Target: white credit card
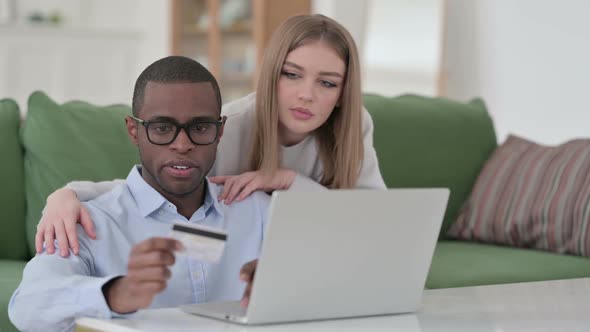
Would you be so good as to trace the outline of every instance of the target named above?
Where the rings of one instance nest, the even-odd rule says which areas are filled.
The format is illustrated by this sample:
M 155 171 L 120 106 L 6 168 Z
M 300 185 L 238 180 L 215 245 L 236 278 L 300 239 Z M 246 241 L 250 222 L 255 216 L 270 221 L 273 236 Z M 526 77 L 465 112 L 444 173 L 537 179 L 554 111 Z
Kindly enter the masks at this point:
M 224 231 L 207 227 L 199 226 L 183 223 L 175 223 L 170 234 L 171 237 L 180 241 L 184 245 L 184 249 L 185 250 L 178 252 L 198 261 L 214 262 L 218 262 L 220 259 L 223 253 L 227 239 L 227 235 Z

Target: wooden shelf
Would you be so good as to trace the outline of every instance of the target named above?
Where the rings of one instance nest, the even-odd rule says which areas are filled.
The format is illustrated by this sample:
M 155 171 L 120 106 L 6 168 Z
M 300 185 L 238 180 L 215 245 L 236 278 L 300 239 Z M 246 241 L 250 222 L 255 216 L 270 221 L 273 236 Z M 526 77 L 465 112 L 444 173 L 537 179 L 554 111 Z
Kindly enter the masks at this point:
M 228 26 L 222 26 L 220 21 L 224 11 L 223 0 L 169 0 L 171 5 L 171 54 L 182 55 L 193 58 L 197 56 L 196 51 L 203 52 L 207 62 L 200 55 L 202 63 L 207 63 L 208 68 L 218 80 L 223 91 L 226 86 L 252 91 L 256 85 L 254 73 L 258 71 L 264 50 L 269 37 L 279 24 L 289 17 L 300 14 L 309 14 L 311 9 L 311 0 L 291 0 L 287 1 L 267 0 L 241 0 L 251 6 L 244 11 L 244 15 L 237 15 L 235 22 Z M 223 63 L 238 62 L 237 67 L 251 70 L 254 65 L 253 72 L 230 72 L 231 68 L 225 68 L 229 72 L 224 72 Z
M 220 29 L 222 33 L 241 34 L 249 34 L 253 32 L 253 30 L 252 25 L 250 21 L 245 21 L 247 22 L 237 22 L 232 25 L 228 27 L 221 27 L 221 29 Z
M 207 37 L 208 35 L 208 30 L 188 25 L 182 28 L 182 35 L 184 36 L 203 37 Z
M 220 31 L 221 33 L 228 34 L 248 34 L 252 33 L 252 29 L 250 28 L 237 28 L 230 27 L 226 28 L 222 28 Z

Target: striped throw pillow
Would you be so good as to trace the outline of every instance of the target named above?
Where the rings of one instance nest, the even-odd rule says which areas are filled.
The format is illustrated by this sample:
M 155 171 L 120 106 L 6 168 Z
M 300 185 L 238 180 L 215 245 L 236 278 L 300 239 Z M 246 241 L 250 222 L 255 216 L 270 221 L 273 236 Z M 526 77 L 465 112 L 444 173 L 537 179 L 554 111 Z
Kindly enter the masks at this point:
M 470 196 L 462 208 L 456 221 L 449 230 L 448 235 L 453 238 L 544 250 L 559 253 L 590 257 L 590 139 L 581 139 L 573 140 L 556 147 L 543 146 L 515 136 L 510 136 L 505 143 L 498 147 L 484 166 L 473 188 Z

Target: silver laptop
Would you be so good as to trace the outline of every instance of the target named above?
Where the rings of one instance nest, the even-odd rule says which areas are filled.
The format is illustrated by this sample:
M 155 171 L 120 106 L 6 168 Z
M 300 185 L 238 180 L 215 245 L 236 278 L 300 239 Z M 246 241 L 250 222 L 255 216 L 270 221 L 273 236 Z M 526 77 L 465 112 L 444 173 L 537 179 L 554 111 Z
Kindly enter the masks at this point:
M 181 306 L 185 312 L 243 324 L 262 324 L 404 313 L 413 312 L 418 308 L 448 200 L 449 190 L 445 188 L 430 189 L 346 190 L 336 190 L 312 192 L 274 192 L 269 209 L 269 219 L 248 308 L 241 308 L 238 302 L 214 302 Z

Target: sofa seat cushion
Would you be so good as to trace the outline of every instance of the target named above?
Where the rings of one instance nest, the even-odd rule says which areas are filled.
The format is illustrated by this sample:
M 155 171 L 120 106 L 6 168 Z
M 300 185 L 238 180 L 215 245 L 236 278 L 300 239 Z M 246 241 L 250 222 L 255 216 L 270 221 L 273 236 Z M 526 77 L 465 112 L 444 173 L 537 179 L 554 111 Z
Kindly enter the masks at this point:
M 26 264 L 26 261 L 0 260 L 0 331 L 4 332 L 17 331 L 15 327 L 10 322 L 8 316 L 8 304 L 11 296 L 20 283 L 22 276 L 22 272 Z
M 478 243 L 457 241 L 440 241 L 437 245 L 427 282 L 426 288 L 445 288 L 508 283 L 590 277 L 590 259 L 584 257 L 561 255 L 542 251 L 498 246 Z

